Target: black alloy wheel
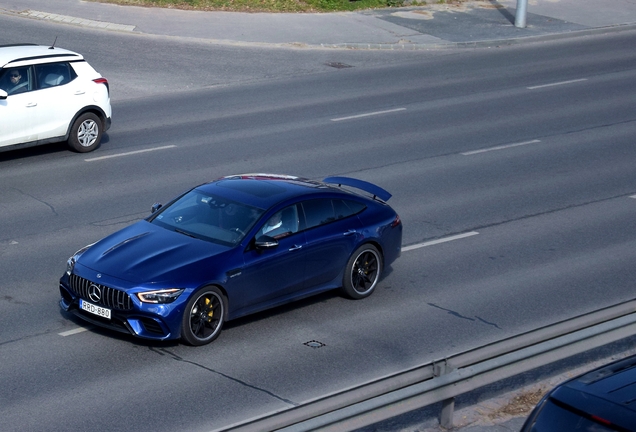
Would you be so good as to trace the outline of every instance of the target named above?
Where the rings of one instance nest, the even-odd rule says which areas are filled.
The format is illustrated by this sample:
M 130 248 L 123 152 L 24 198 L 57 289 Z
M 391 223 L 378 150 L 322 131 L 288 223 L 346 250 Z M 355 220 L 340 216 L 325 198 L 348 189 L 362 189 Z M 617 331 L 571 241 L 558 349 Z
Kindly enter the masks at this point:
M 364 298 L 372 294 L 380 278 L 382 270 L 382 260 L 381 255 L 377 248 L 371 244 L 366 244 L 361 246 L 353 253 L 346 266 L 343 284 L 343 289 L 346 295 L 354 299 L 359 299 Z
M 182 339 L 187 343 L 191 345 L 198 346 L 206 344 L 212 341 L 218 337 L 224 324 L 225 316 L 225 298 L 219 289 L 215 287 L 206 287 L 193 295 L 187 304 L 182 321 Z

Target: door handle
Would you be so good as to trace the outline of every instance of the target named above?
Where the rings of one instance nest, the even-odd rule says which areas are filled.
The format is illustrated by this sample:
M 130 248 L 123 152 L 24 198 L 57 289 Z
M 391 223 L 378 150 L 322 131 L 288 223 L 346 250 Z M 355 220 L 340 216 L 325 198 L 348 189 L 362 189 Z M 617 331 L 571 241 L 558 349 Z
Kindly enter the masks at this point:
M 357 231 L 353 229 L 351 229 L 342 234 L 346 236 L 352 235 L 357 233 Z
M 33 107 L 37 106 L 37 103 L 35 102 L 30 102 L 26 104 L 26 107 Z
M 85 94 L 85 91 L 81 90 L 77 90 L 79 91 L 75 91 L 74 95 L 81 95 Z
M 293 251 L 298 250 L 302 248 L 302 245 L 294 245 L 288 249 L 290 250 L 288 251 Z

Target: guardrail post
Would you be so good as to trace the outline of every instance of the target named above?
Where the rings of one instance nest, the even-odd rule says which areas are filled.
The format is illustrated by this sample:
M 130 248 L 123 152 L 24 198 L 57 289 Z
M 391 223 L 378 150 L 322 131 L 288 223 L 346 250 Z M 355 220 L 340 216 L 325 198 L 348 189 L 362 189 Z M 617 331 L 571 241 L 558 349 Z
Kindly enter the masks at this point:
M 449 429 L 453 427 L 453 419 L 455 398 L 453 397 L 442 401 L 442 408 L 440 413 L 439 422 L 442 427 Z M 438 362 L 434 363 L 434 375 L 437 377 L 451 372 L 453 368 L 449 366 L 446 360 L 441 361 L 443 362 Z
M 442 407 L 439 421 L 441 426 L 447 429 L 451 429 L 453 426 L 453 418 L 455 398 L 450 398 L 442 401 Z

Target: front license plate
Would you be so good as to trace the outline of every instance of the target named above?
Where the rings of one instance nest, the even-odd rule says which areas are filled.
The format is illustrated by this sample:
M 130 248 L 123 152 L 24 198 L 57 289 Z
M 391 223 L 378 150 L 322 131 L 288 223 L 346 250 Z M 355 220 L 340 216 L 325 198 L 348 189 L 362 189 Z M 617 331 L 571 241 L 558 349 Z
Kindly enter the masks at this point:
M 80 299 L 80 308 L 90 313 L 107 319 L 111 319 L 111 310 L 103 307 L 98 306 Z

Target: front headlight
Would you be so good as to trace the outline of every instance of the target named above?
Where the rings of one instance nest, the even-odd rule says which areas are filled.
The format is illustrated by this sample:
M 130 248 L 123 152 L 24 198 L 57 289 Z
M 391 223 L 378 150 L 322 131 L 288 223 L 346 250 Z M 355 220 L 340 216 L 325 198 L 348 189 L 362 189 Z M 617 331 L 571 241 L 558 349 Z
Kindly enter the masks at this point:
M 168 289 L 153 291 L 137 293 L 137 296 L 141 302 L 147 303 L 164 304 L 171 303 L 175 301 L 184 290 L 182 289 L 172 288 L 174 289 Z
M 66 274 L 70 276 L 74 268 L 76 261 L 76 259 L 92 246 L 96 243 L 92 243 L 80 249 L 67 260 L 66 273 Z
M 66 273 L 66 274 L 70 276 L 74 268 L 75 264 L 75 257 L 73 256 L 67 260 Z

